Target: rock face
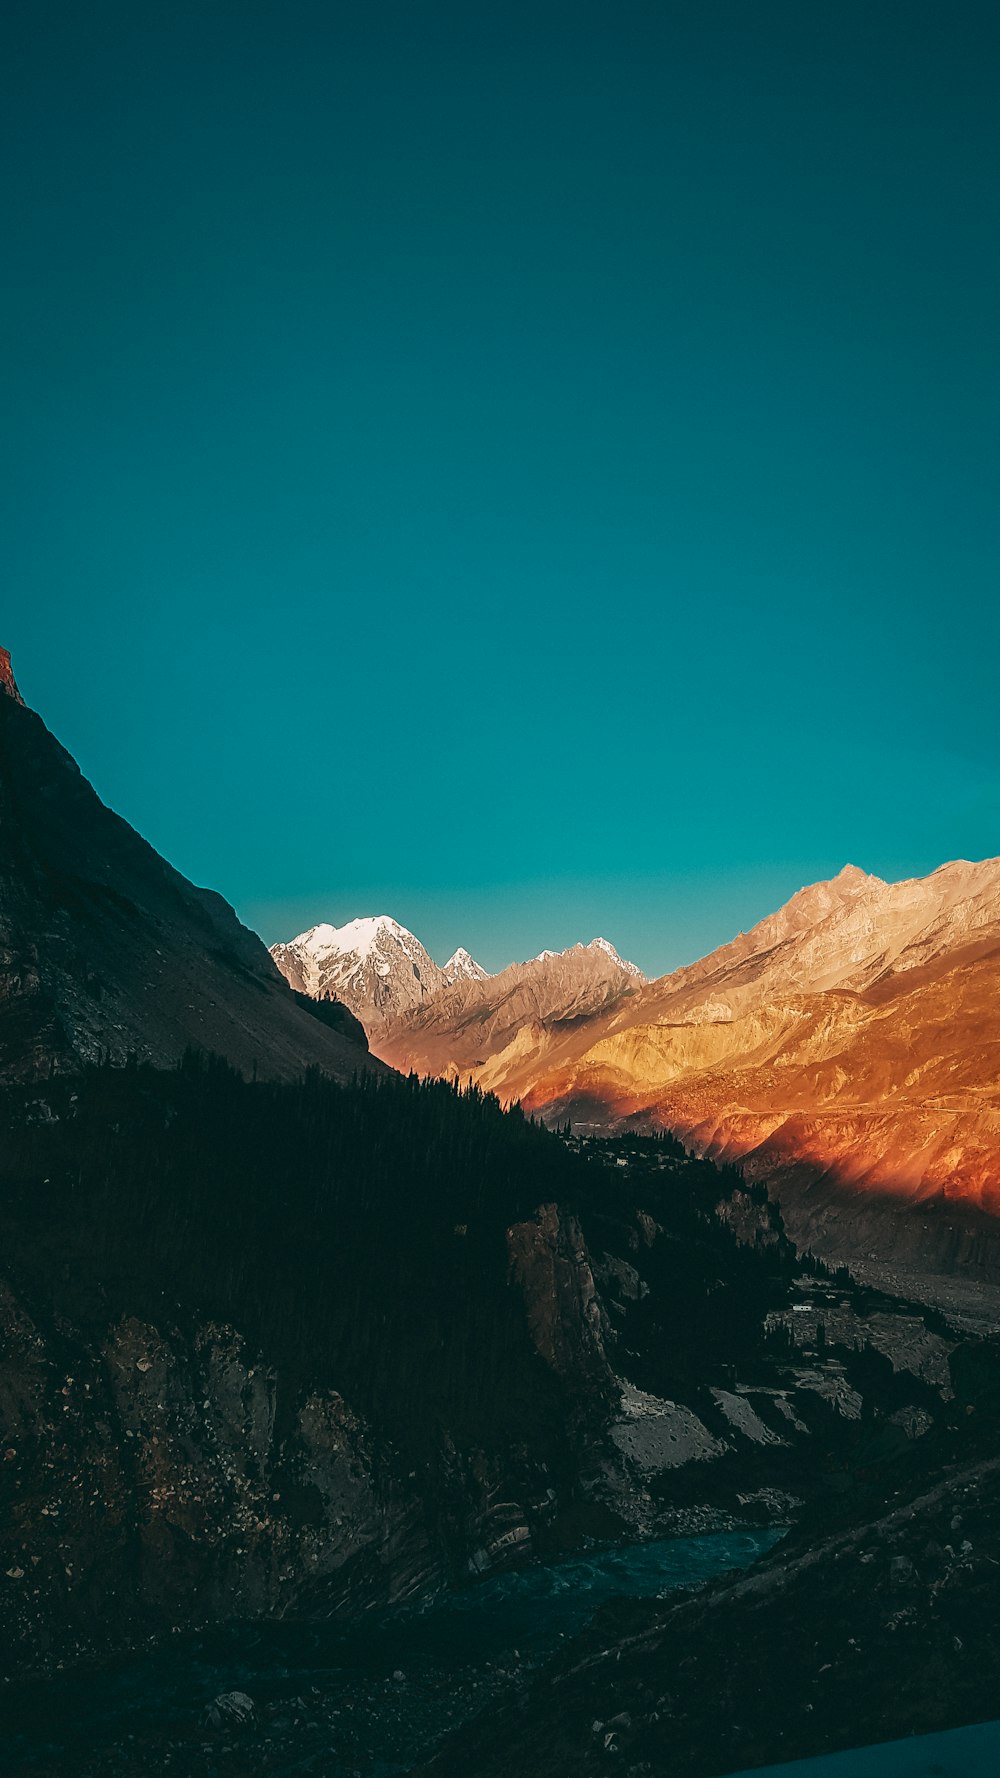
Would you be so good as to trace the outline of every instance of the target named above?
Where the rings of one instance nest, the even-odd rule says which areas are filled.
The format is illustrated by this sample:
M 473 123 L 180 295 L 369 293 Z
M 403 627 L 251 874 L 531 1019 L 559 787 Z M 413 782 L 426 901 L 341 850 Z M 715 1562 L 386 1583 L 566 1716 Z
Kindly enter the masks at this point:
M 8 696 L 18 703 L 23 705 L 23 700 L 17 686 L 13 673 L 10 652 L 4 648 L 0 648 L 0 695 Z
M 636 966 L 620 958 L 612 945 L 602 937 L 559 953 L 546 950 L 530 962 L 512 965 L 493 977 L 461 947 L 441 969 L 411 932 L 387 915 L 351 921 L 341 928 L 320 924 L 290 941 L 272 946 L 271 955 L 293 988 L 321 1001 L 334 994 L 362 1021 L 377 1054 L 403 1070 L 464 1077 L 478 1070 L 484 1060 L 513 1041 L 530 1049 L 532 1027 L 558 1025 L 605 1011 L 645 980 Z
M 489 974 L 470 954 L 464 947 L 459 947 L 444 966 L 445 983 L 450 986 L 456 981 L 462 979 L 483 981 L 489 979 Z
M 447 986 L 450 979 L 411 932 L 387 915 L 356 919 L 339 928 L 322 923 L 292 940 L 272 947 L 271 956 L 292 987 L 320 1000 L 337 997 L 360 1019 L 370 1037 L 375 1037 Z
M 101 802 L 74 762 L 18 695 L 7 655 L 0 665 L 0 794 L 0 1079 L 27 1078 L 109 1054 L 122 1059 L 131 1053 L 162 1065 L 173 1064 L 190 1044 L 224 1054 L 243 1069 L 267 1075 L 294 1075 L 311 1063 L 346 1078 L 364 1061 L 364 1050 L 297 1003 L 258 938 L 242 926 L 223 897 L 190 884 Z
M 224 1732 L 228 1730 L 242 1730 L 256 1725 L 257 1713 L 253 1699 L 242 1691 L 233 1691 L 218 1695 L 207 1707 L 205 1713 L 205 1726 L 217 1732 Z
M 651 983 L 628 981 L 603 1004 L 580 1003 L 555 1018 L 527 995 L 501 1000 L 507 972 L 486 984 L 491 1004 L 481 1010 L 457 987 L 402 1023 L 381 1053 L 401 1064 L 464 1075 L 554 1121 L 570 1116 L 575 1127 L 666 1126 L 681 1132 L 700 1152 L 744 1163 L 752 1176 L 772 1182 L 795 1236 L 832 1257 L 893 1259 L 912 1286 L 917 1274 L 966 1270 L 1000 1277 L 995 1217 L 1000 1210 L 1000 860 L 948 863 L 927 878 L 890 885 L 849 865 L 834 880 L 804 889 L 777 913 L 698 963 Z
M 404 1014 L 381 1035 L 376 1052 L 400 1069 L 460 1078 L 474 1077 L 486 1089 L 503 1088 L 508 1075 L 530 1080 L 534 1064 L 563 1036 L 581 1024 L 608 1016 L 634 998 L 645 981 L 636 966 L 622 959 L 607 940 L 600 938 L 559 952 L 547 951 L 528 962 L 510 965 L 496 976 L 458 979 Z

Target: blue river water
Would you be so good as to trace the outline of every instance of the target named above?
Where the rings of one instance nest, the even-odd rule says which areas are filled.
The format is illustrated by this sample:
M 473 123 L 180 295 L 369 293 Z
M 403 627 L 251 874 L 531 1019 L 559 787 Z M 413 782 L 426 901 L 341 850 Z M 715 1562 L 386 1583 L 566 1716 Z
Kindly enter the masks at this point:
M 361 1770 L 375 1778 L 404 1774 L 438 1739 L 496 1695 L 497 1675 L 540 1662 L 585 1624 L 605 1601 L 617 1596 L 650 1597 L 701 1584 L 723 1571 L 747 1567 L 782 1534 L 764 1530 L 601 1549 L 550 1564 L 524 1567 L 414 1608 L 369 1616 L 353 1623 L 281 1623 L 225 1629 L 191 1638 L 174 1638 L 114 1666 L 56 1675 L 50 1680 L 4 1690 L 0 1703 L 7 1726 L 0 1730 L 0 1773 L 56 1771 L 78 1778 L 115 1769 L 111 1748 L 128 1740 L 172 1750 L 167 1771 L 185 1768 L 184 1750 L 199 1738 L 205 1706 L 222 1691 L 245 1690 L 279 1741 L 287 1726 L 287 1758 L 277 1757 L 267 1769 L 291 1775 Z
M 995 1778 L 1000 1771 L 1000 1722 L 992 1722 L 809 1759 L 736 1774 L 730 1778 Z

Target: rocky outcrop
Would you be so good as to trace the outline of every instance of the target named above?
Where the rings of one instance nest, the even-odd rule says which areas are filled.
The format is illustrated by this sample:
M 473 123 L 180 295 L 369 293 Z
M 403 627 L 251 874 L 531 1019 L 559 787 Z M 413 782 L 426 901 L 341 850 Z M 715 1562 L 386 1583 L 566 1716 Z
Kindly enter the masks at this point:
M 94 1344 L 71 1326 L 47 1327 L 31 1315 L 6 1282 L 0 1288 L 0 1322 L 5 1348 L 2 1431 L 4 1641 L 8 1659 L 30 1667 L 78 1655 L 152 1631 L 189 1627 L 223 1617 L 285 1615 L 322 1593 L 327 1610 L 342 1609 L 424 1583 L 419 1542 L 410 1545 L 410 1565 L 386 1563 L 389 1533 L 404 1526 L 415 1505 L 397 1486 L 389 1511 L 367 1430 L 335 1390 L 290 1388 L 233 1327 L 203 1322 L 188 1335 L 126 1314 Z
M 245 928 L 222 897 L 190 884 L 99 799 L 68 754 L 18 696 L 6 664 L 6 694 L 0 702 L 0 1079 L 27 1079 L 107 1055 L 124 1059 L 129 1053 L 165 1066 L 176 1062 L 190 1045 L 223 1054 L 248 1073 L 292 1077 L 311 1064 L 346 1079 L 365 1061 L 364 1051 L 342 1031 L 327 1028 L 297 1004 L 260 940 Z
M 558 1204 L 541 1205 L 532 1221 L 515 1224 L 506 1232 L 512 1279 L 523 1296 L 528 1329 L 534 1346 L 548 1367 L 558 1375 L 575 1380 L 578 1386 L 591 1382 L 610 1390 L 614 1377 L 603 1346 L 603 1314 L 583 1233 L 578 1218 L 560 1212 Z
M 0 648 L 0 694 L 11 698 L 16 702 L 23 705 L 24 701 L 19 691 L 14 677 L 10 653 L 4 648 Z

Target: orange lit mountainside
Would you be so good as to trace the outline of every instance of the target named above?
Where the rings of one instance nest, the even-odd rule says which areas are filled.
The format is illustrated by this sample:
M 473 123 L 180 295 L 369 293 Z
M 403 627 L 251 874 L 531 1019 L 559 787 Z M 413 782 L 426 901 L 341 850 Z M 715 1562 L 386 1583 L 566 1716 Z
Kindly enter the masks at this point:
M 801 890 L 780 911 L 699 962 L 649 984 L 634 976 L 606 985 L 603 1005 L 565 1003 L 553 1018 L 518 1005 L 511 1019 L 510 973 L 450 989 L 404 1017 L 377 1048 L 395 1066 L 468 1077 L 554 1122 L 570 1117 L 577 1129 L 670 1126 L 700 1152 L 737 1161 L 773 1185 L 796 1237 L 835 1257 L 877 1256 L 906 1270 L 983 1268 L 1000 1278 L 998 1230 L 988 1219 L 1000 1215 L 1000 860 L 948 863 L 926 878 L 891 885 L 848 865 L 835 879 Z

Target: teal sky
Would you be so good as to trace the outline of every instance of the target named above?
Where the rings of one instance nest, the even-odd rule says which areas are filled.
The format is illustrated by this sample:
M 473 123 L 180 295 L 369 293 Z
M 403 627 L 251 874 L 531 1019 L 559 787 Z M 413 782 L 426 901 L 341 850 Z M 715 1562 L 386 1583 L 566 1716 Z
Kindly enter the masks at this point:
M 189 876 L 219 888 L 270 942 L 316 921 L 387 911 L 416 929 L 438 957 L 463 942 L 489 966 L 603 932 L 651 973 L 698 955 L 846 860 L 893 878 L 1000 851 L 1000 745 L 998 741 L 1000 8 L 957 0 L 481 2 L 36 1 L 6 14 L 0 113 L 4 214 L 1 642 L 12 649 L 22 688 L 108 800 Z

